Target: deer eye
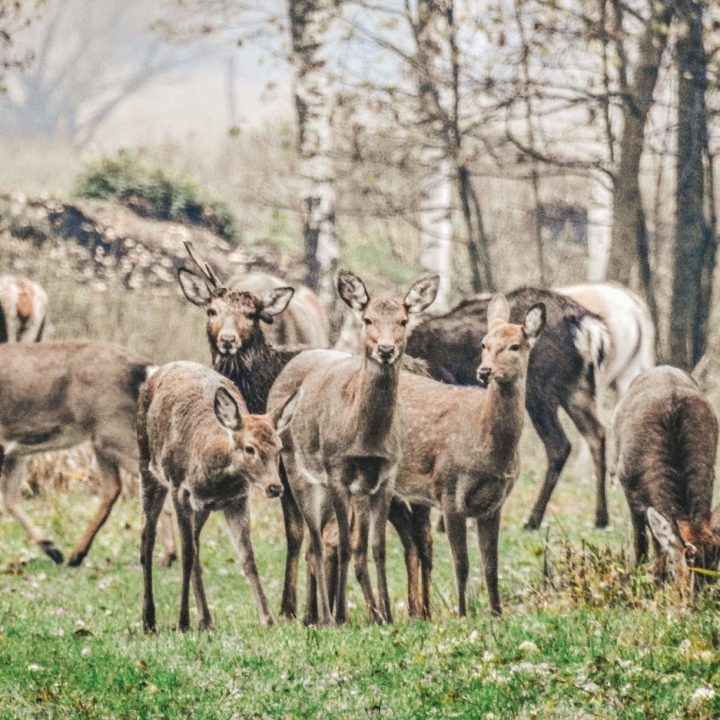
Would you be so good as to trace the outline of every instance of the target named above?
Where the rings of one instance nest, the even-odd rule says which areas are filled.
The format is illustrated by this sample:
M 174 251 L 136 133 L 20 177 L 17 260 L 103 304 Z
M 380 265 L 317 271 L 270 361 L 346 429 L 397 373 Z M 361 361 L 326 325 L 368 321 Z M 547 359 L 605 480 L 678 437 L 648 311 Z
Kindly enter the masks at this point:
M 216 309 L 212 308 L 208 308 L 207 311 L 207 315 L 210 317 L 214 317 L 218 314 Z
M 372 325 L 372 320 L 371 320 L 368 318 L 363 318 L 363 321 L 366 326 L 368 326 Z
M 400 326 L 404 327 L 408 325 L 408 319 L 404 319 L 400 320 Z
M 483 341 L 481 344 L 481 348 L 483 351 L 487 350 L 487 347 L 485 343 Z
M 251 456 L 255 455 L 255 448 L 251 446 L 247 446 L 243 449 L 247 455 Z
M 520 345 L 518 344 L 512 344 L 509 349 L 512 351 L 519 351 L 520 349 Z

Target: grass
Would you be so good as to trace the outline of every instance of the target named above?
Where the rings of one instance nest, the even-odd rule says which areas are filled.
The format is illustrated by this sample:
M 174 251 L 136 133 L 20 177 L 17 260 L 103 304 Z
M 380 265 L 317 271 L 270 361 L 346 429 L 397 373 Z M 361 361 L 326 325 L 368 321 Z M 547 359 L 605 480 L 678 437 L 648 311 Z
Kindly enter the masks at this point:
M 208 596 L 218 628 L 217 633 L 174 632 L 179 596 L 179 568 L 156 569 L 159 634 L 146 638 L 140 626 L 141 572 L 137 557 L 140 528 L 139 502 L 133 497 L 122 498 L 81 569 L 57 568 L 28 542 L 19 525 L 4 516 L 0 522 L 5 561 L 0 579 L 0 718 L 449 718 L 712 718 L 720 714 L 720 653 L 720 621 L 716 595 L 708 592 L 690 611 L 676 604 L 669 591 L 654 589 L 647 568 L 628 570 L 622 560 L 630 536 L 620 488 L 610 487 L 613 528 L 602 532 L 591 528 L 591 486 L 575 479 L 559 485 L 550 509 L 548 528 L 536 534 L 521 531 L 521 522 L 538 487 L 532 472 L 525 472 L 506 505 L 501 538 L 501 589 L 506 613 L 500 621 L 489 617 L 476 547 L 471 543 L 470 617 L 464 621 L 453 616 L 454 585 L 447 541 L 437 534 L 433 596 L 435 620 L 430 623 L 408 621 L 404 607 L 404 572 L 401 547 L 390 531 L 389 568 L 396 623 L 391 626 L 368 625 L 356 582 L 351 579 L 351 624 L 323 631 L 287 621 L 269 629 L 260 629 L 248 587 L 239 572 L 219 515 L 210 518 L 202 547 Z M 95 504 L 87 487 L 73 481 L 71 489 L 23 501 L 25 508 L 65 548 L 71 546 Z M 260 497 L 253 502 L 254 542 L 262 578 L 274 609 L 279 605 L 284 551 L 279 506 Z M 551 583 L 543 580 L 543 567 L 552 569 Z

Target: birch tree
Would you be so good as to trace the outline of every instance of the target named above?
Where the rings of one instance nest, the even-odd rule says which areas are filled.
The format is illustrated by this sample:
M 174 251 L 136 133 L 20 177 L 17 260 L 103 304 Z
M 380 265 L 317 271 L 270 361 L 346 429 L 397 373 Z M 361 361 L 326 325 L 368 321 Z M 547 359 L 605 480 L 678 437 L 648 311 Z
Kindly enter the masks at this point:
M 336 181 L 333 157 L 333 96 L 326 58 L 326 41 L 336 14 L 336 3 L 332 0 L 288 0 L 291 41 L 291 60 L 293 72 L 293 89 L 297 122 L 298 169 L 300 180 L 300 197 L 305 260 L 308 285 L 315 290 L 327 308 L 333 308 L 335 299 L 334 285 L 339 253 L 336 231 Z

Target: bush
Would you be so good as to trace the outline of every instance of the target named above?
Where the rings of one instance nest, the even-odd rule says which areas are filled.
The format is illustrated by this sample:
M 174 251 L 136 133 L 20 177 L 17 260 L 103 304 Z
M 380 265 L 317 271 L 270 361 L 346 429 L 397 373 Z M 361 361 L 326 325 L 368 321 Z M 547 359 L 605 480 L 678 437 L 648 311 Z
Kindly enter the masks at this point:
M 121 203 L 141 216 L 202 226 L 229 240 L 236 240 L 234 216 L 224 202 L 210 199 L 193 181 L 185 177 L 167 175 L 162 169 L 151 165 L 144 161 L 141 152 L 123 149 L 114 157 L 105 156 L 94 162 L 88 163 L 78 179 L 76 186 L 76 195 L 97 199 L 110 199 Z

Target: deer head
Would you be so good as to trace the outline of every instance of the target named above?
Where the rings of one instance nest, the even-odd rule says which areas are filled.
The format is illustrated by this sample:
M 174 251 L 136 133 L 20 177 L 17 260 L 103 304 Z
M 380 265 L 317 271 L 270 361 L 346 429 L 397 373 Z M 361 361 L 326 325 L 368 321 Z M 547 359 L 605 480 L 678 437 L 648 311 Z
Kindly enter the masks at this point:
M 341 270 L 338 276 L 338 292 L 343 301 L 360 315 L 363 325 L 363 341 L 366 357 L 381 365 L 392 365 L 401 357 L 405 349 L 407 337 L 407 326 L 411 315 L 422 312 L 434 301 L 439 285 L 439 275 L 426 275 L 415 282 L 402 300 L 379 298 L 371 299 L 362 280 L 351 272 Z
M 675 583 L 698 587 L 711 579 L 706 575 L 692 573 L 690 567 L 695 567 L 715 571 L 720 560 L 720 507 L 716 508 L 708 522 L 691 522 L 683 520 L 673 523 L 653 507 L 649 507 L 645 513 L 652 533 L 666 555 L 668 572 Z
M 219 422 L 228 432 L 229 443 L 213 448 L 209 462 L 215 474 L 226 478 L 243 477 L 248 478 L 269 497 L 278 497 L 282 495 L 283 489 L 278 472 L 278 459 L 281 448 L 281 442 L 271 420 L 266 415 L 242 415 L 237 401 L 227 389 L 221 386 L 216 391 L 214 403 L 215 414 Z
M 481 387 L 487 387 L 491 379 L 500 384 L 513 384 L 527 372 L 530 351 L 540 336 L 546 324 L 546 312 L 544 303 L 537 303 L 529 309 L 521 325 L 509 323 L 510 315 L 510 308 L 505 297 L 499 294 L 493 297 L 488 307 L 488 331 L 482 342 L 482 358 L 477 373 L 477 378 Z
M 295 291 L 290 287 L 282 287 L 273 289 L 260 298 L 253 293 L 232 290 L 223 285 L 208 263 L 199 258 L 190 243 L 186 241 L 185 246 L 197 272 L 183 267 L 178 270 L 178 278 L 185 297 L 195 305 L 206 308 L 207 316 L 207 333 L 214 361 L 217 355 L 226 356 L 233 355 L 249 344 L 255 335 L 262 332 L 260 322 L 272 324 L 274 317 L 285 310 Z

